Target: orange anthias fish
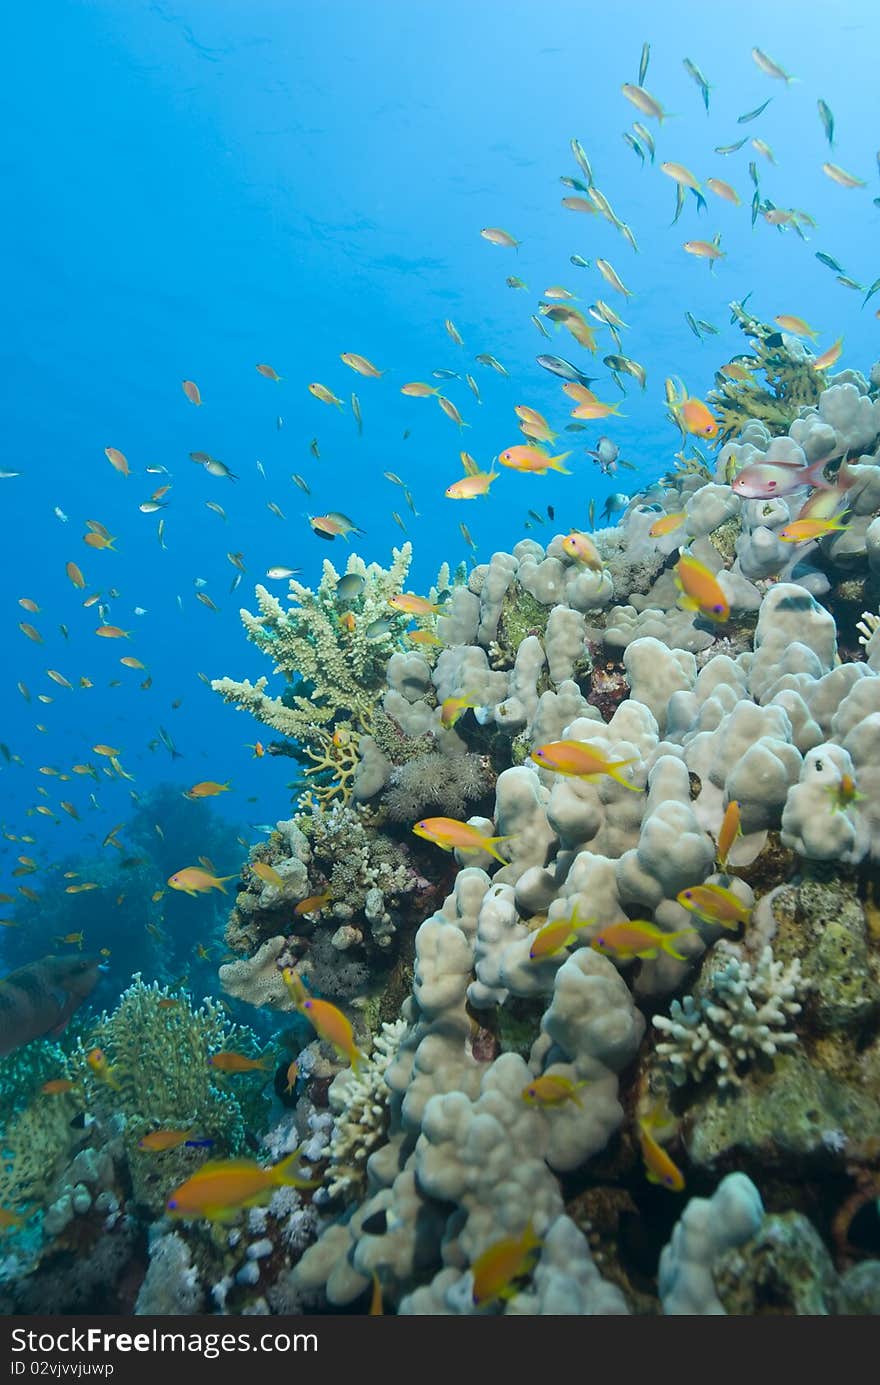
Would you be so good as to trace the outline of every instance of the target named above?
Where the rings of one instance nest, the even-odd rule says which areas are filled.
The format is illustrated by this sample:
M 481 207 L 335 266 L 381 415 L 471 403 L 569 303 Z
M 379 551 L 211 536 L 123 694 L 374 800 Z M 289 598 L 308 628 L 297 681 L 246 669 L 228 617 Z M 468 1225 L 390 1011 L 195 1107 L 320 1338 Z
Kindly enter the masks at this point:
M 309 1019 L 319 1037 L 329 1042 L 348 1059 L 353 1069 L 357 1071 L 364 1057 L 355 1044 L 352 1026 L 346 1016 L 335 1006 L 326 1001 L 306 995 L 297 1008 Z
M 458 696 L 451 696 L 445 699 L 441 706 L 441 723 L 444 728 L 454 727 L 465 711 L 481 705 L 478 694 L 470 691 Z
M 124 476 L 128 476 L 130 473 L 129 465 L 125 456 L 119 449 L 112 447 L 108 447 L 104 449 L 106 455 L 112 466 Z
M 257 370 L 263 377 L 278 383 L 282 378 L 270 364 L 263 363 L 255 365 Z
M 837 520 L 830 518 L 809 517 L 795 520 L 785 526 L 779 531 L 777 536 L 781 541 L 789 543 L 797 543 L 819 539 L 831 533 L 844 531 L 848 528 L 848 524 L 839 522 L 842 516 Z
M 839 783 L 826 786 L 826 791 L 831 799 L 833 812 L 844 811 L 854 803 L 865 799 L 866 795 L 857 791 L 855 781 L 849 773 L 844 772 L 841 776 Z
M 579 932 L 595 923 L 595 917 L 584 921 L 578 920 L 576 911 L 572 918 L 555 920 L 544 924 L 535 935 L 531 942 L 529 954 L 530 960 L 542 960 L 554 955 L 577 942 Z
M 201 397 L 199 388 L 195 382 L 185 379 L 182 383 L 182 388 L 188 400 L 196 406 L 200 406 L 203 402 Z
M 686 512 L 682 511 L 664 515 L 652 524 L 648 532 L 650 537 L 663 537 L 674 532 L 682 526 L 687 518 Z
M 586 1079 L 576 1083 L 560 1074 L 544 1074 L 532 1080 L 522 1091 L 521 1098 L 528 1105 L 543 1107 L 561 1105 L 572 1100 L 578 1107 L 582 1105 L 576 1093 L 589 1084 Z
M 227 894 L 223 882 L 237 878 L 237 873 L 223 877 L 219 877 L 201 867 L 189 866 L 173 874 L 166 882 L 169 887 L 186 893 L 193 896 L 214 889 Z
M 116 1090 L 120 1090 L 120 1085 L 115 1075 L 115 1070 L 109 1064 L 104 1052 L 99 1048 L 94 1048 L 87 1055 L 87 1062 L 90 1069 L 97 1078 Z
M 240 1209 L 259 1205 L 269 1200 L 277 1187 L 288 1186 L 305 1189 L 317 1187 L 319 1182 L 304 1179 L 294 1171 L 300 1157 L 301 1146 L 276 1165 L 265 1168 L 250 1159 L 235 1159 L 209 1162 L 173 1192 L 166 1203 L 166 1211 L 175 1218 L 226 1220 Z
M 76 1090 L 76 1085 L 72 1080 L 60 1078 L 58 1079 L 51 1079 L 43 1084 L 40 1089 L 40 1093 L 48 1095 L 55 1095 L 66 1094 Z
M 674 570 L 676 583 L 681 593 L 679 604 L 683 609 L 695 611 L 719 623 L 726 622 L 730 614 L 729 603 L 714 575 L 707 567 L 688 552 L 683 552 Z
M 683 425 L 688 433 L 710 439 L 716 437 L 719 431 L 718 424 L 708 407 L 701 400 L 689 398 L 680 406 L 680 417 Z
M 578 564 L 593 571 L 601 571 L 603 566 L 602 560 L 594 542 L 588 535 L 580 531 L 572 530 L 562 541 L 562 547 L 566 554 Z
M 76 563 L 70 561 L 65 566 L 66 575 L 73 585 L 79 589 L 84 589 L 85 585 L 85 579 L 80 569 Z
M 431 602 L 428 598 L 422 597 L 414 593 L 402 592 L 388 598 L 388 604 L 395 610 L 412 615 L 442 614 L 442 606 Z
M 609 954 L 621 960 L 637 958 L 648 960 L 656 958 L 661 951 L 678 961 L 688 960 L 672 946 L 680 938 L 698 936 L 695 929 L 688 928 L 670 933 L 665 932 L 655 924 L 642 920 L 624 921 L 606 926 L 592 940 L 591 945 L 595 950 Z
M 126 631 L 115 625 L 101 625 L 95 629 L 95 634 L 101 637 L 108 638 L 130 638 L 131 632 Z
M 459 499 L 471 499 L 488 494 L 490 485 L 498 477 L 499 473 L 492 471 L 487 473 L 483 472 L 477 472 L 464 477 L 448 486 L 444 493 L 446 498 Z
M 329 890 L 321 894 L 312 895 L 300 901 L 294 908 L 294 915 L 301 916 L 322 910 L 330 902 L 331 894 Z
M 448 851 L 459 850 L 466 853 L 471 852 L 486 851 L 504 865 L 510 864 L 497 851 L 496 844 L 508 840 L 506 836 L 488 836 L 477 827 L 461 821 L 446 817 L 434 817 L 417 822 L 412 829 L 414 834 Z
M 138 1148 L 145 1151 L 154 1152 L 163 1152 L 186 1144 L 201 1145 L 212 1141 L 201 1141 L 194 1130 L 175 1130 L 161 1129 L 149 1133 L 138 1141 Z
M 665 1187 L 674 1192 L 681 1192 L 685 1186 L 684 1176 L 663 1148 L 654 1137 L 653 1132 L 662 1121 L 661 1117 L 653 1113 L 639 1120 L 638 1124 L 640 1145 L 648 1181 Z
M 264 882 L 283 890 L 285 883 L 284 879 L 276 869 L 267 863 L 259 861 L 251 863 L 251 870 Z
M 216 1070 L 229 1073 L 240 1073 L 254 1071 L 268 1071 L 274 1066 L 271 1057 L 267 1055 L 260 1059 L 255 1059 L 233 1051 L 222 1051 L 208 1057 L 208 1064 Z
M 572 474 L 561 464 L 571 453 L 567 452 L 552 456 L 537 447 L 528 445 L 517 445 L 503 450 L 499 456 L 499 461 L 503 466 L 526 473 L 543 475 L 550 469 L 565 475 Z
M 221 784 L 214 781 L 202 781 L 192 786 L 188 791 L 185 791 L 184 796 L 189 799 L 199 799 L 218 795 L 230 789 L 230 783 L 228 782 Z
M 616 772 L 626 766 L 637 762 L 636 758 L 612 762 L 607 760 L 601 752 L 580 741 L 572 740 L 559 740 L 534 749 L 529 756 L 542 767 L 561 774 L 585 778 L 594 781 L 605 774 L 627 789 L 639 792 L 639 788 Z
M 838 361 L 842 352 L 843 338 L 841 337 L 829 348 L 819 356 L 813 359 L 810 363 L 814 370 L 821 371 L 827 370 Z
M 530 1275 L 542 1245 L 542 1239 L 536 1236 L 531 1221 L 518 1237 L 506 1237 L 490 1245 L 472 1264 L 474 1305 L 481 1306 L 499 1299 L 513 1297 L 516 1292 L 516 1281 Z
M 683 889 L 676 897 L 678 903 L 704 921 L 734 930 L 741 924 L 747 924 L 751 916 L 751 909 L 732 891 L 717 884 L 704 884 Z
M 739 804 L 737 800 L 730 800 L 726 810 L 719 831 L 717 841 L 717 859 L 722 868 L 726 867 L 729 854 L 736 839 L 742 835 L 742 831 Z

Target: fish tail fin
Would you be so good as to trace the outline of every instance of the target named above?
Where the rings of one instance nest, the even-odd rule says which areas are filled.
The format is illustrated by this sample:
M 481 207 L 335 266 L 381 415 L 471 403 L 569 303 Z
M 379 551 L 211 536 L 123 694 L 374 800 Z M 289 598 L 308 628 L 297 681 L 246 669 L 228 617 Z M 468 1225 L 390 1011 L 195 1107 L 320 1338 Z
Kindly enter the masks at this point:
M 484 848 L 488 853 L 504 865 L 510 864 L 509 860 L 501 856 L 499 852 L 494 848 L 494 844 L 504 842 L 511 839 L 512 834 L 497 836 L 485 838 Z
M 553 470 L 562 474 L 568 475 L 572 474 L 570 470 L 563 467 L 561 464 L 567 457 L 571 455 L 570 450 L 552 457 L 548 459 L 548 468 Z
M 616 782 L 633 791 L 641 792 L 640 788 L 626 780 L 623 776 L 616 772 L 621 768 L 632 764 L 637 763 L 637 757 L 610 763 L 607 767 L 606 773 Z
M 831 489 L 830 483 L 825 479 L 824 468 L 833 457 L 825 456 L 810 464 L 799 473 L 803 483 L 808 484 L 816 488 Z
M 299 1144 L 293 1152 L 284 1158 L 271 1169 L 272 1181 L 280 1186 L 288 1185 L 305 1189 L 320 1186 L 321 1180 L 309 1181 L 302 1178 L 295 1170 L 301 1155 L 303 1144 Z

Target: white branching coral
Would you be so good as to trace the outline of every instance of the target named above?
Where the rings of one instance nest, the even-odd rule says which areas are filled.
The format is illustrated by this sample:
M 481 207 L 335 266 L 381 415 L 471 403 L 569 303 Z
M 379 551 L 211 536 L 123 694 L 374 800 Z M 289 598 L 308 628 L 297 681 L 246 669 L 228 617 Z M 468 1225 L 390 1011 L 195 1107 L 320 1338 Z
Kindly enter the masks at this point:
M 860 632 L 859 637 L 859 643 L 864 646 L 868 644 L 871 638 L 880 626 L 880 614 L 865 611 L 862 614 L 861 618 L 856 624 L 855 629 Z
M 656 1052 L 676 1086 L 713 1077 L 720 1088 L 740 1086 L 742 1071 L 762 1055 L 769 1058 L 797 1043 L 797 1035 L 786 1026 L 802 1010 L 798 998 L 803 992 L 799 958 L 787 964 L 775 960 L 768 945 L 755 965 L 735 957 L 711 974 L 703 994 L 672 1001 L 669 1017 L 655 1016 L 652 1024 L 668 1038 L 657 1044 Z
M 239 613 L 248 638 L 274 660 L 274 673 L 286 675 L 288 688 L 283 698 L 267 694 L 268 677 L 259 677 L 255 683 L 224 678 L 212 680 L 212 689 L 287 738 L 308 742 L 316 739 L 316 730 L 345 717 L 356 731 L 368 726 L 375 702 L 385 686 L 385 668 L 409 619 L 389 606 L 389 598 L 402 592 L 412 558 L 411 544 L 393 549 L 392 564 L 387 570 L 375 563 L 367 565 L 355 553 L 349 556 L 345 573 L 339 574 L 328 559 L 324 561 L 322 578 L 316 592 L 292 578 L 289 584 L 290 603 L 287 608 L 263 586 L 255 587 L 259 615 L 243 610 Z M 355 595 L 339 594 L 338 585 L 347 577 L 363 579 L 363 588 Z M 388 622 L 387 629 L 377 631 L 376 622 Z
M 371 1053 L 359 1072 L 347 1068 L 335 1078 L 329 1090 L 329 1100 L 336 1117 L 330 1145 L 330 1161 L 325 1177 L 323 1196 L 328 1199 L 343 1195 L 350 1197 L 359 1195 L 365 1180 L 367 1160 L 375 1148 L 384 1143 L 387 1135 L 389 1090 L 384 1077 L 386 1069 L 395 1058 L 408 1025 L 405 1020 L 399 1019 L 392 1024 L 385 1023 L 377 1036 Z

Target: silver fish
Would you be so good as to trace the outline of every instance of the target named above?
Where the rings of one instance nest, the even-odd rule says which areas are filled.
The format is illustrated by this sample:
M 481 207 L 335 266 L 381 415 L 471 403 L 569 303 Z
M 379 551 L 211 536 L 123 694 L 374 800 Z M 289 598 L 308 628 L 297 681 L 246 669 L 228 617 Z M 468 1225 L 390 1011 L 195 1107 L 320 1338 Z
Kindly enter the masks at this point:
M 588 387 L 591 384 L 595 382 L 598 377 L 590 377 L 581 372 L 578 368 L 568 361 L 553 355 L 543 354 L 536 357 L 536 363 L 544 369 L 564 380 L 571 382 L 578 382 Z

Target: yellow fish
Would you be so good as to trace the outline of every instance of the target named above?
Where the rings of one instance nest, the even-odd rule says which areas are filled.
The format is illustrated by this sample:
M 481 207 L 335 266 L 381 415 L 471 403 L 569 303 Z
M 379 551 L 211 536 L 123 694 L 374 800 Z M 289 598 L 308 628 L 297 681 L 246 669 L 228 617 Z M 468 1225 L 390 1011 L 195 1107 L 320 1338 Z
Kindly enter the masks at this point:
M 442 613 L 442 607 L 431 602 L 426 598 L 410 592 L 401 592 L 388 599 L 388 604 L 394 609 L 410 615 L 419 615 L 438 614 Z
M 325 385 L 318 383 L 310 383 L 308 387 L 309 392 L 317 399 L 328 404 L 332 404 L 344 410 L 344 402 L 336 396 Z
M 796 543 L 818 539 L 831 533 L 845 531 L 849 525 L 829 519 L 807 517 L 802 519 L 798 519 L 783 527 L 778 533 L 778 537 L 781 541 L 789 543 Z
M 813 359 L 810 363 L 814 370 L 821 371 L 827 370 L 837 362 L 841 356 L 843 343 L 843 339 L 841 336 L 835 343 L 819 356 Z
M 475 693 L 469 692 L 461 695 L 448 697 L 441 705 L 441 723 L 445 729 L 454 727 L 465 711 L 481 705 Z
M 488 473 L 478 472 L 467 475 L 446 488 L 445 493 L 446 498 L 459 499 L 471 499 L 488 494 L 490 486 L 500 473 L 493 471 Z
M 237 878 L 237 873 L 222 877 L 218 877 L 214 874 L 200 867 L 190 866 L 174 873 L 166 882 L 170 888 L 187 893 L 192 896 L 215 889 L 226 894 L 223 882 Z
M 551 470 L 567 475 L 572 474 L 562 466 L 562 462 L 571 454 L 567 452 L 555 456 L 551 456 L 538 447 L 526 445 L 518 445 L 503 450 L 499 456 L 499 462 L 504 466 L 515 470 L 542 475 Z
M 534 1079 L 522 1090 L 521 1098 L 528 1105 L 544 1107 L 561 1105 L 572 1100 L 578 1107 L 582 1105 L 576 1093 L 588 1084 L 587 1080 L 575 1083 L 560 1074 L 545 1074 Z
M 653 1133 L 659 1118 L 653 1114 L 639 1120 L 638 1124 L 640 1145 L 648 1181 L 665 1187 L 674 1192 L 681 1192 L 685 1186 L 685 1181 L 681 1172 L 664 1149 L 655 1139 Z
M 742 831 L 739 804 L 737 800 L 730 800 L 726 810 L 719 831 L 717 841 L 717 859 L 722 868 L 726 867 L 728 856 L 736 839 L 742 835 Z
M 541 960 L 552 956 L 578 941 L 578 933 L 596 922 L 594 917 L 583 922 L 578 921 L 576 913 L 571 918 L 555 920 L 544 924 L 535 935 L 531 942 L 529 954 L 530 960 Z
M 800 317 L 785 314 L 774 317 L 775 323 L 784 331 L 796 336 L 811 337 L 814 341 L 818 339 L 819 333 L 813 329 Z
M 423 398 L 440 395 L 440 391 L 439 387 L 433 387 L 423 382 L 410 382 L 401 387 L 401 393 L 409 397 Z
M 714 575 L 707 567 L 688 552 L 683 552 L 674 570 L 676 584 L 681 594 L 678 604 L 684 609 L 695 611 L 719 623 L 726 622 L 730 614 L 730 605 Z
M 317 1187 L 318 1182 L 305 1180 L 294 1171 L 301 1154 L 301 1146 L 276 1165 L 264 1168 L 248 1158 L 207 1162 L 194 1175 L 173 1191 L 166 1204 L 166 1211 L 175 1218 L 225 1220 L 242 1208 L 256 1206 L 269 1200 L 276 1188 L 284 1186 L 306 1189 Z
M 650 537 L 662 537 L 674 532 L 683 525 L 687 517 L 687 513 L 683 511 L 664 515 L 652 524 L 648 532 Z
M 120 1090 L 120 1085 L 115 1075 L 115 1069 L 111 1068 L 103 1051 L 99 1048 L 93 1048 L 87 1055 L 87 1063 L 94 1075 L 109 1086 L 116 1090 Z
M 283 890 L 285 882 L 283 877 L 270 865 L 264 862 L 258 861 L 251 864 L 251 870 L 261 879 L 265 882 L 274 886 Z
M 504 865 L 510 864 L 497 852 L 496 844 L 508 840 L 508 836 L 488 836 L 477 827 L 464 822 L 447 817 L 434 817 L 417 822 L 412 829 L 414 834 L 448 851 L 459 850 L 466 853 L 471 852 L 486 851 Z
M 734 930 L 741 924 L 747 924 L 752 912 L 731 890 L 717 884 L 704 884 L 683 889 L 676 897 L 678 903 L 704 921 Z
M 592 539 L 587 534 L 573 529 L 562 541 L 562 546 L 567 555 L 580 565 L 594 571 L 601 571 L 603 566 L 601 557 Z
M 230 789 L 230 783 L 228 782 L 222 784 L 214 781 L 202 781 L 192 786 L 189 790 L 185 791 L 184 796 L 190 799 L 199 799 L 217 795 Z
M 348 1059 L 353 1069 L 357 1071 L 364 1057 L 355 1044 L 352 1026 L 348 1019 L 338 1008 L 326 1001 L 307 995 L 298 1007 L 301 1013 L 309 1019 L 319 1037 L 329 1042 Z
M 655 924 L 642 920 L 616 922 L 603 928 L 592 940 L 591 945 L 594 949 L 622 960 L 635 958 L 654 959 L 662 952 L 679 961 L 686 961 L 685 957 L 674 949 L 673 943 L 680 938 L 697 935 L 696 930 L 689 928 L 670 933 L 665 932 Z
M 480 1306 L 502 1298 L 511 1298 L 516 1292 L 516 1281 L 531 1273 L 542 1244 L 541 1238 L 536 1237 L 531 1220 L 520 1235 L 507 1237 L 493 1243 L 472 1263 L 474 1305 Z
M 355 353 L 341 353 L 340 360 L 356 372 L 365 377 L 380 378 L 384 373 L 366 358 Z
M 608 761 L 602 752 L 576 740 L 561 740 L 546 744 L 531 751 L 529 756 L 543 768 L 565 775 L 585 778 L 594 781 L 605 774 L 627 789 L 640 792 L 639 788 L 616 772 L 622 768 L 639 761 L 635 758 L 613 762 Z

